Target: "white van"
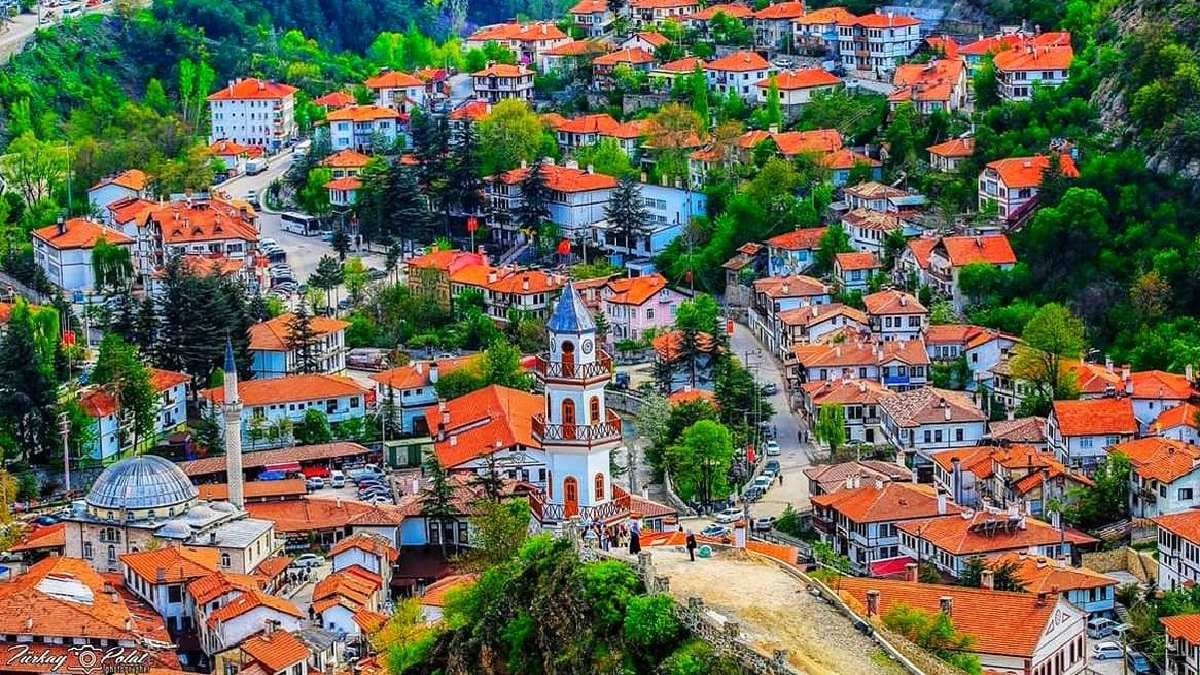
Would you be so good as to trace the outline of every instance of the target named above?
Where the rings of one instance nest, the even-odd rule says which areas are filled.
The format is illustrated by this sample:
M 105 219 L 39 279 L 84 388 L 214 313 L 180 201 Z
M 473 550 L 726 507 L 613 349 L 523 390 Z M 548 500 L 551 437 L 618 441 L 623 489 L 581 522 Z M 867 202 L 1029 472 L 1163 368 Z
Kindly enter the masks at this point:
M 1100 617 L 1090 618 L 1087 624 L 1087 631 L 1088 637 L 1094 640 L 1098 640 L 1112 635 L 1119 624 L 1111 619 Z
M 346 478 L 344 473 L 339 470 L 332 470 L 331 473 L 330 485 L 334 488 L 341 488 L 345 486 Z

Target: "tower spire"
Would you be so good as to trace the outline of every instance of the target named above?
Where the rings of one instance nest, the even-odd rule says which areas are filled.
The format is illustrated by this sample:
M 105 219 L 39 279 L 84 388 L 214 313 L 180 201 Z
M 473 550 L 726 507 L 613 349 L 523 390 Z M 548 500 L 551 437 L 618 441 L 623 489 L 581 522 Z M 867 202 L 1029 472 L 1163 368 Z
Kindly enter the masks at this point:
M 224 427 L 224 446 L 226 459 L 227 493 L 229 502 L 240 510 L 244 508 L 243 468 L 241 442 L 241 418 L 242 406 L 238 389 L 238 381 L 237 368 L 231 338 L 227 335 L 223 375 L 224 401 L 222 408 Z

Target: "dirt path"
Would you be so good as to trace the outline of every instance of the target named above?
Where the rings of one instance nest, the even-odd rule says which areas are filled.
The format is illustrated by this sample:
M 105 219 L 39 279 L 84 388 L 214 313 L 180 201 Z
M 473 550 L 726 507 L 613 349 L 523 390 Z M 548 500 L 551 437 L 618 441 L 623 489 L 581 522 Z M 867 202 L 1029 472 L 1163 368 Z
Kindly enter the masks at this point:
M 717 557 L 692 563 L 683 552 L 664 547 L 656 547 L 651 550 L 655 574 L 669 576 L 671 594 L 683 601 L 692 596 L 702 597 L 707 606 L 722 614 L 731 615 L 740 622 L 743 636 L 768 655 L 775 649 L 787 649 L 792 665 L 811 675 L 895 675 L 904 671 L 884 658 L 878 645 L 855 630 L 849 620 L 825 602 L 810 595 L 799 581 L 768 562 L 740 556 L 731 552 L 718 552 Z

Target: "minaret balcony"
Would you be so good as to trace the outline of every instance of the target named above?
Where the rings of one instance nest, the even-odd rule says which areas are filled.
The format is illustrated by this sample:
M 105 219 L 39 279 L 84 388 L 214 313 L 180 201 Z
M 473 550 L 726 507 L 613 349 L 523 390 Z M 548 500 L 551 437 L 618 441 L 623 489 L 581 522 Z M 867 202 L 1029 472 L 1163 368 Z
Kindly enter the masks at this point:
M 556 443 L 587 446 L 598 445 L 619 441 L 622 437 L 622 421 L 613 411 L 606 411 L 606 421 L 589 424 L 551 424 L 543 413 L 535 414 L 531 421 L 533 437 L 540 443 Z
M 612 372 L 612 360 L 610 355 L 603 351 L 598 351 L 596 361 L 585 363 L 565 362 L 561 359 L 552 359 L 549 352 L 543 352 L 536 357 L 534 368 L 543 381 L 549 381 L 579 383 L 586 383 L 610 380 Z

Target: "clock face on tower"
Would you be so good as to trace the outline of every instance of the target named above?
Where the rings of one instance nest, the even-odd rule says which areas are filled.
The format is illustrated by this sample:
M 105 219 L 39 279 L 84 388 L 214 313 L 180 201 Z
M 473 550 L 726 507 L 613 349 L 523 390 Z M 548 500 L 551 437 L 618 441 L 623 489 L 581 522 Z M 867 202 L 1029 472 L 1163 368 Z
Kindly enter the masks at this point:
M 593 344 L 591 340 L 584 340 L 582 343 L 582 351 L 587 354 L 590 354 L 593 348 Z

